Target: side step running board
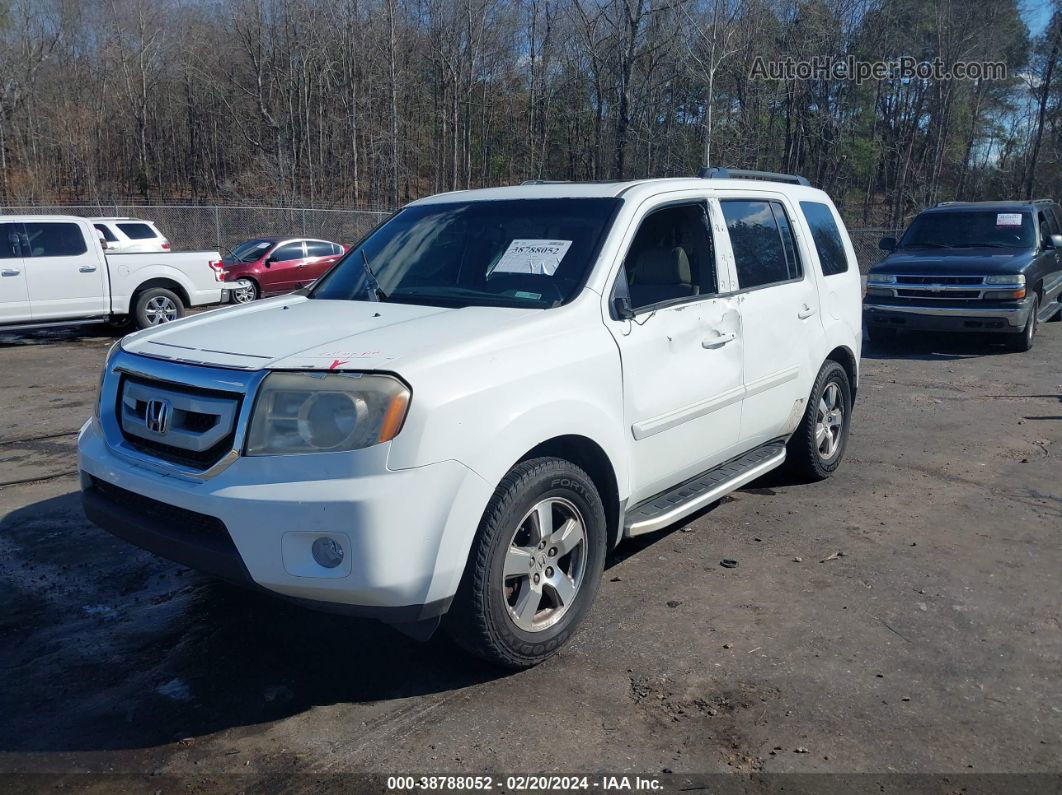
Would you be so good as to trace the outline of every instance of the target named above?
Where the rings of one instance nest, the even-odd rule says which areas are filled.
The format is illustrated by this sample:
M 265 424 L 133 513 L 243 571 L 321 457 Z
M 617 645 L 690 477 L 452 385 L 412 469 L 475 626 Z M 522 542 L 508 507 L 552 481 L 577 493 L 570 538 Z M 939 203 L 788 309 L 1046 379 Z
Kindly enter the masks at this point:
M 624 523 L 626 536 L 634 536 L 659 530 L 695 512 L 777 467 L 785 461 L 786 449 L 783 442 L 774 442 L 762 446 L 719 466 L 705 472 L 667 491 L 642 502 L 627 511 Z

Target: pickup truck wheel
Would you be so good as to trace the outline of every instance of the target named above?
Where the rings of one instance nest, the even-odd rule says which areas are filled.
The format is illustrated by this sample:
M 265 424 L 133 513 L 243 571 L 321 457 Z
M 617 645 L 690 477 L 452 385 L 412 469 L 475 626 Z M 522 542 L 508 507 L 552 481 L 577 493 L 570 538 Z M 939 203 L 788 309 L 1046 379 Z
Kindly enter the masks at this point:
M 530 667 L 548 658 L 565 643 L 590 610 L 604 565 L 606 542 L 606 521 L 601 499 L 588 475 L 572 463 L 558 458 L 538 458 L 519 463 L 503 478 L 486 509 L 471 550 L 464 578 L 446 620 L 446 630 L 460 647 L 492 663 L 514 669 Z
M 850 384 L 846 371 L 838 362 L 828 360 L 821 369 L 815 381 L 803 419 L 787 445 L 787 467 L 796 474 L 810 480 L 822 480 L 830 476 L 839 466 L 846 446 L 852 405 Z
M 1011 350 L 1017 352 L 1024 352 L 1029 350 L 1033 347 L 1035 334 L 1037 329 L 1039 306 L 1039 296 L 1034 294 L 1029 318 L 1026 325 L 1020 334 L 1011 334 L 1007 335 L 1006 340 L 1007 347 Z
M 179 296 L 166 288 L 150 288 L 140 293 L 136 298 L 134 312 L 138 328 L 142 329 L 160 325 L 178 319 L 184 315 L 184 306 Z

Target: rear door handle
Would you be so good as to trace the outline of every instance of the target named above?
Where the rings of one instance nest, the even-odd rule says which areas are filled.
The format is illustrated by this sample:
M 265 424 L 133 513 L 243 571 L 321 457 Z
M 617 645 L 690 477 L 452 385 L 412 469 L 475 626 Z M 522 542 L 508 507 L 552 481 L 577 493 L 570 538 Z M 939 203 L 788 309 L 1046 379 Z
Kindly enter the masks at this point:
M 816 313 L 816 309 L 812 307 L 805 303 L 798 312 L 798 318 L 802 319 L 806 319 L 810 317 Z
M 16 276 L 20 274 L 20 270 L 14 269 L 4 269 L 2 272 L 2 276 L 7 277 L 11 277 Z
M 709 349 L 716 349 L 721 347 L 736 339 L 736 334 L 732 332 L 706 337 L 701 342 L 702 348 Z
M 84 273 L 89 273 L 94 272 L 98 269 L 94 266 L 82 266 L 79 268 L 79 272 Z

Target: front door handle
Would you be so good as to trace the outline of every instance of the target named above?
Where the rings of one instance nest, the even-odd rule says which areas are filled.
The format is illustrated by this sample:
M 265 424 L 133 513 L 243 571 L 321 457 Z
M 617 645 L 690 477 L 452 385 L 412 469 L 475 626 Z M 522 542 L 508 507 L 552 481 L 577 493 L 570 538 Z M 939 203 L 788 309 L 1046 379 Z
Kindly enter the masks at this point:
M 79 268 L 79 272 L 84 273 L 89 273 L 94 272 L 98 269 L 94 266 L 82 266 Z
M 736 335 L 733 331 L 727 333 L 714 335 L 704 338 L 701 343 L 703 349 L 716 349 L 721 347 L 736 339 Z
M 798 319 L 806 319 L 814 315 L 817 310 L 805 303 L 798 312 Z
M 14 269 L 4 269 L 2 272 L 2 276 L 7 277 L 11 277 L 16 276 L 20 274 L 20 270 Z

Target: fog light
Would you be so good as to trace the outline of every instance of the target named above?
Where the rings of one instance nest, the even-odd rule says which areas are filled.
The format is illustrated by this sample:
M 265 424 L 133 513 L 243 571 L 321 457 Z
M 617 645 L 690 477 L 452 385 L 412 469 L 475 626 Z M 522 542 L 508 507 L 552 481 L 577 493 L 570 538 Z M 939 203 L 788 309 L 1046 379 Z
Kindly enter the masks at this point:
M 328 537 L 320 537 L 314 540 L 311 550 L 314 560 L 322 567 L 331 569 L 337 567 L 342 563 L 344 556 L 344 551 L 341 545 L 332 538 Z

